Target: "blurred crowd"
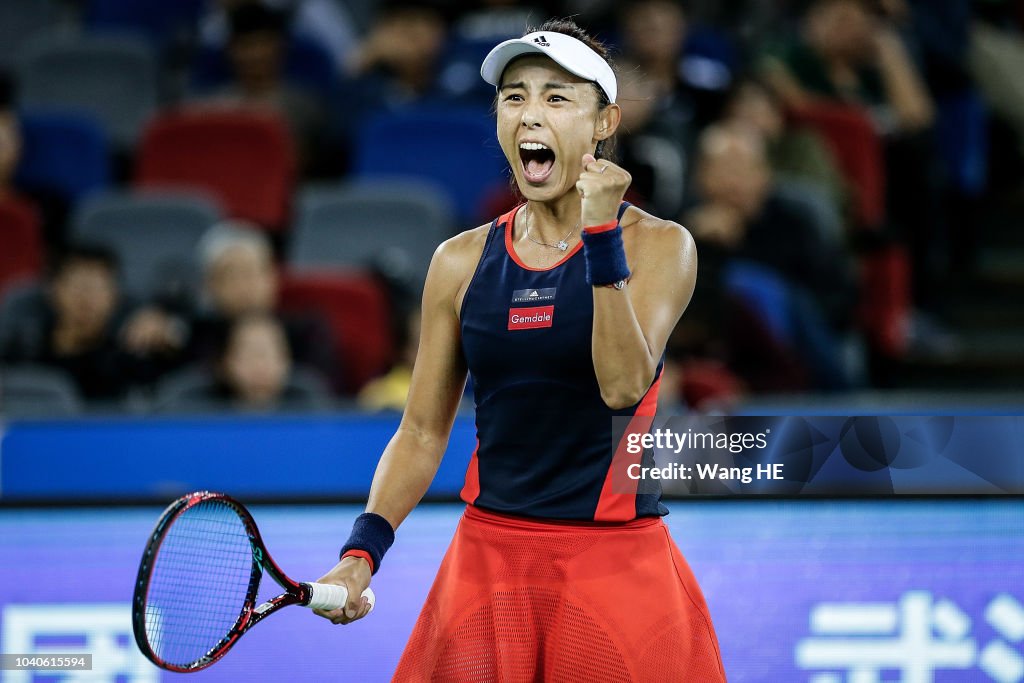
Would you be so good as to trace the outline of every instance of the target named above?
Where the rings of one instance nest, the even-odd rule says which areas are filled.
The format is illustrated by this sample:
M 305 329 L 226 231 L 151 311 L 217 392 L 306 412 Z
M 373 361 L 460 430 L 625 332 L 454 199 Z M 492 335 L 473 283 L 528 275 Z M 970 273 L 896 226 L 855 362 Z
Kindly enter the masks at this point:
M 306 188 L 337 193 L 359 181 L 409 177 L 437 190 L 440 237 L 486 222 L 519 201 L 506 173 L 478 172 L 471 156 L 493 155 L 497 145 L 458 144 L 468 115 L 490 127 L 493 92 L 477 74 L 489 47 L 553 16 L 568 16 L 613 48 L 624 122 L 610 155 L 634 175 L 627 200 L 688 227 L 699 244 L 700 274 L 693 302 L 668 343 L 664 403 L 702 408 L 759 393 L 845 391 L 884 384 L 892 360 L 955 343 L 940 321 L 944 286 L 975 268 L 979 209 L 995 194 L 1020 192 L 1024 154 L 1024 2 L 1008 0 L 571 0 L 529 3 L 361 0 L 4 0 L 0 26 L 0 392 L 9 410 L 19 396 L 29 405 L 50 389 L 67 404 L 141 411 L 313 409 L 351 400 L 369 409 L 398 409 L 404 402 L 418 335 L 417 299 L 430 251 L 413 248 L 409 220 L 392 234 L 384 224 L 337 226 L 312 273 L 300 267 L 297 240 L 315 222 Z M 183 240 L 186 209 L 196 226 L 173 265 L 145 263 L 173 233 Z M 355 254 L 367 233 L 380 240 L 369 255 L 326 257 L 331 249 Z

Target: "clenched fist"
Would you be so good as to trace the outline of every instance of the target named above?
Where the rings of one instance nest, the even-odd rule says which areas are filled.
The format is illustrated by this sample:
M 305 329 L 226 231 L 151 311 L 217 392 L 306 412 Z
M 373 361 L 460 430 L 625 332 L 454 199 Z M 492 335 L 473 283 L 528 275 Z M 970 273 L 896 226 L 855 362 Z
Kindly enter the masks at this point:
M 582 172 L 575 186 L 581 197 L 581 225 L 585 227 L 598 225 L 616 220 L 619 206 L 632 180 L 631 176 L 626 170 L 607 160 L 596 160 L 592 154 L 587 154 L 582 157 Z

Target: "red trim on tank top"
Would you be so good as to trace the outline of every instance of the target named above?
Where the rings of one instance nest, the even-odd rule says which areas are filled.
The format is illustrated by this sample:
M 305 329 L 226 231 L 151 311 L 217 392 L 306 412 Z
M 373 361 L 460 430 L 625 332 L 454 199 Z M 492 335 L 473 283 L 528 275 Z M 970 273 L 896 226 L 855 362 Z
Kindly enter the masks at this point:
M 467 469 L 464 486 L 460 494 L 460 498 L 469 504 L 473 504 L 480 494 L 479 468 L 478 454 L 479 446 L 479 438 L 477 438 L 475 447 L 472 453 L 470 462 Z
M 569 250 L 563 258 L 551 266 L 546 268 L 537 268 L 526 265 L 519 257 L 515 251 L 512 240 L 512 235 L 515 217 L 518 212 L 525 204 L 521 204 L 501 217 L 499 224 L 504 222 L 505 228 L 505 232 L 504 239 L 506 250 L 511 259 L 519 266 L 524 269 L 529 271 L 540 272 L 552 270 L 564 263 L 581 249 L 583 245 L 582 241 L 578 242 L 573 248 Z
M 631 454 L 626 450 L 625 434 L 617 446 L 607 473 L 593 518 L 599 521 L 624 521 L 636 518 L 636 491 L 640 481 L 631 482 L 633 489 L 631 493 L 618 492 L 613 489 L 622 488 L 626 484 L 625 475 L 630 465 L 640 463 L 643 453 Z M 638 405 L 627 429 L 627 433 L 643 433 L 648 431 L 656 413 L 657 400 L 661 379 L 661 373 Z

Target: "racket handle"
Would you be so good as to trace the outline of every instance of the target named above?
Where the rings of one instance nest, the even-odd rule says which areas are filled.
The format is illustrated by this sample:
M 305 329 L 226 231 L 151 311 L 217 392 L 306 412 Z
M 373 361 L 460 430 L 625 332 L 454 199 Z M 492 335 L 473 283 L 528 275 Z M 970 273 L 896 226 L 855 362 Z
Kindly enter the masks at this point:
M 345 607 L 348 599 L 348 591 L 344 586 L 311 582 L 306 584 L 310 590 L 310 601 L 306 606 L 312 609 L 317 609 L 328 611 Z M 370 587 L 366 587 L 361 596 L 368 599 L 371 613 L 375 605 L 375 595 Z

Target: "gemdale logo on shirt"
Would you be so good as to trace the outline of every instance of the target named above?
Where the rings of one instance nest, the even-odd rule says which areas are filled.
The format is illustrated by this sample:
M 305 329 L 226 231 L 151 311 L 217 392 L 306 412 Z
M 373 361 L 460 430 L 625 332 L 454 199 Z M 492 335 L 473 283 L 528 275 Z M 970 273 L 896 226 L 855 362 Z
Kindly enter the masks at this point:
M 536 303 L 544 301 L 551 301 L 555 299 L 556 288 L 543 288 L 539 289 L 536 288 L 532 289 L 523 289 L 514 291 L 512 297 L 512 303 Z
M 545 306 L 522 308 L 511 308 L 509 311 L 508 326 L 508 330 L 520 330 L 529 329 L 548 328 L 552 327 L 554 306 Z

